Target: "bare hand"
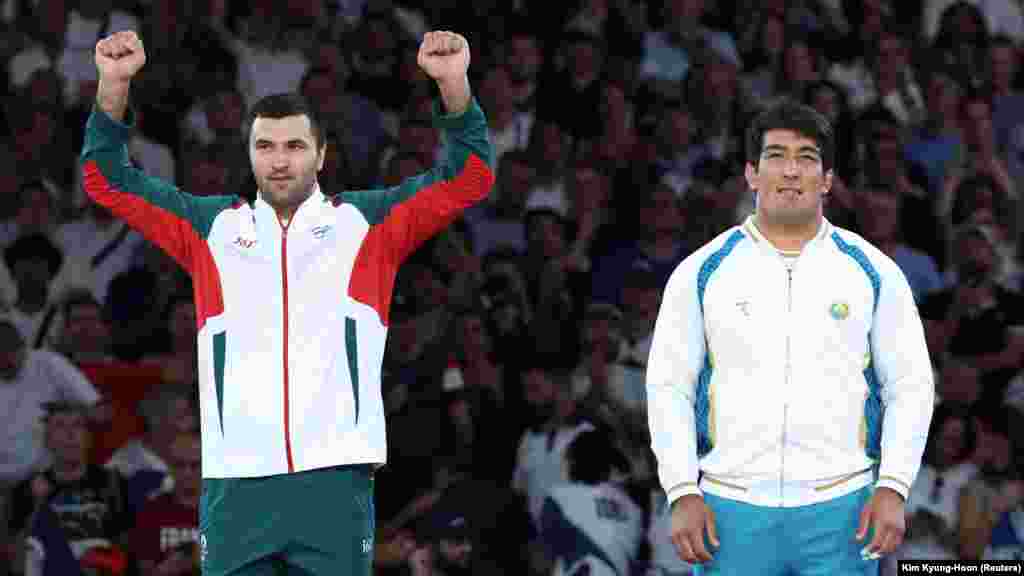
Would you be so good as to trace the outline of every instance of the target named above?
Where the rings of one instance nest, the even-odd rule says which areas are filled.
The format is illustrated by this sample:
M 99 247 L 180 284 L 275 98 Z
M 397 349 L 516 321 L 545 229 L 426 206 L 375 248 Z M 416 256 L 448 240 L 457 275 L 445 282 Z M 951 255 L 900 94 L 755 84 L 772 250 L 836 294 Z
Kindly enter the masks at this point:
M 426 33 L 420 45 L 417 57 L 417 63 L 424 72 L 437 82 L 452 81 L 461 79 L 467 72 L 470 61 L 470 57 L 468 43 L 463 36 L 449 31 L 435 31 Z
M 146 61 L 146 57 L 142 42 L 134 31 L 121 31 L 110 35 L 96 43 L 95 58 L 100 80 L 109 82 L 118 83 L 128 82 L 142 68 Z
M 712 556 L 705 545 L 704 533 L 706 529 L 708 541 L 717 549 L 720 545 L 717 537 L 713 512 L 700 495 L 685 495 L 676 500 L 672 505 L 671 516 L 671 538 L 679 556 L 683 561 L 693 564 L 701 564 L 711 560 Z
M 881 487 L 876 490 L 861 512 L 859 525 L 856 535 L 856 540 L 861 541 L 865 538 L 870 528 L 874 527 L 874 536 L 866 548 L 866 553 L 870 555 L 886 555 L 891 553 L 902 543 L 906 530 L 905 507 L 902 496 L 890 488 Z

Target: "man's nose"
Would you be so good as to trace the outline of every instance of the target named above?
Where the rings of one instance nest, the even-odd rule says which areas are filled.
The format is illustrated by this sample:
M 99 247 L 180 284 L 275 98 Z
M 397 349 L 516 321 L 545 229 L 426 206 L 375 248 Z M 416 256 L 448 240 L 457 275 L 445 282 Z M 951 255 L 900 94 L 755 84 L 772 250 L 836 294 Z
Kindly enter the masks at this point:
M 791 158 L 784 161 L 783 174 L 786 178 L 795 178 L 799 175 L 798 162 L 797 158 Z

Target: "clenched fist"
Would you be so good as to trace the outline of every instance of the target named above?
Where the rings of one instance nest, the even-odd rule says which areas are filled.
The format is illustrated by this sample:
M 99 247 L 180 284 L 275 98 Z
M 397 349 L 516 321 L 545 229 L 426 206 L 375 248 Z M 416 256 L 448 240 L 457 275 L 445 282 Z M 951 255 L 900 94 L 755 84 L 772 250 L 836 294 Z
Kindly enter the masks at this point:
M 466 74 L 470 61 L 469 46 L 465 38 L 458 34 L 446 31 L 433 31 L 425 34 L 418 51 L 417 62 L 421 69 L 434 80 L 440 82 L 458 80 Z
M 101 82 L 123 83 L 128 81 L 145 65 L 146 57 L 142 41 L 134 31 L 121 31 L 110 35 L 98 41 L 95 51 L 95 59 L 99 76 Z

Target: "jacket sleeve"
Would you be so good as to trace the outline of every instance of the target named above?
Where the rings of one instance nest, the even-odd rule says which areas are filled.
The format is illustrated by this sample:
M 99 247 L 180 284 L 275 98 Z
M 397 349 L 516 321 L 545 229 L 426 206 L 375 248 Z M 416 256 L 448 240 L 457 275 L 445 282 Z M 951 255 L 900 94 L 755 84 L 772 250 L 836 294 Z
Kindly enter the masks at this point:
M 386 253 L 392 263 L 396 266 L 425 241 L 450 224 L 467 208 L 483 199 L 489 194 L 494 182 L 494 154 L 484 113 L 475 99 L 471 99 L 468 109 L 457 115 L 440 115 L 439 104 L 435 104 L 434 125 L 442 131 L 441 135 L 445 148 L 443 158 L 428 171 L 407 179 L 398 186 L 386 189 L 342 192 L 341 201 L 355 205 L 386 244 Z
M 697 264 L 692 257 L 686 260 L 673 272 L 666 286 L 656 321 L 648 360 L 646 376 L 647 409 L 652 448 L 657 460 L 657 469 L 660 482 L 668 497 L 669 506 L 682 495 L 702 493 L 698 487 L 698 467 L 695 398 L 696 385 L 706 352 L 703 314 L 698 299 Z
M 205 240 L 215 216 L 221 211 L 239 200 L 236 196 L 197 197 L 180 191 L 172 184 L 148 175 L 132 165 L 127 146 L 134 131 L 133 120 L 134 116 L 130 108 L 124 123 L 116 121 L 96 106 L 87 121 L 83 148 L 80 158 L 83 186 L 87 194 L 93 201 L 109 210 L 166 252 L 188 271 L 192 272 L 193 254 L 197 240 Z
M 906 498 L 920 467 L 935 402 L 934 377 L 921 320 L 909 285 L 900 269 L 892 261 L 886 261 L 871 336 L 872 360 L 879 382 L 884 409 L 882 422 L 881 457 L 877 486 L 891 488 Z

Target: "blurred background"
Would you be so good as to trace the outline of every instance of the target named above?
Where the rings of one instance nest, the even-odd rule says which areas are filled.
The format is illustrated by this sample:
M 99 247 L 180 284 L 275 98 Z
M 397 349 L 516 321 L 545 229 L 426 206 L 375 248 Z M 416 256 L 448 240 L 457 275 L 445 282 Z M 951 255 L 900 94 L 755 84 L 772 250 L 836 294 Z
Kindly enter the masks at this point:
M 826 217 L 874 242 L 904 270 L 921 310 L 936 376 L 938 403 L 923 467 L 907 505 L 909 531 L 903 548 L 881 568 L 893 575 L 895 558 L 1021 558 L 1024 550 L 1021 468 L 1024 344 L 1021 255 L 1024 161 L 1024 12 L 1020 0 L 571 0 L 567 1 L 181 0 L 0 0 L 0 303 L 0 505 L 5 519 L 0 574 L 198 574 L 198 444 L 194 310 L 190 281 L 176 263 L 83 195 L 77 159 L 96 88 L 94 42 L 114 30 L 137 29 L 147 45 L 147 63 L 131 88 L 139 127 L 129 147 L 133 163 L 193 194 L 255 194 L 241 126 L 248 106 L 273 91 L 301 91 L 318 107 L 327 128 L 328 156 L 319 182 L 326 192 L 391 185 L 432 166 L 442 145 L 429 117 L 435 86 L 415 65 L 419 37 L 430 29 L 454 30 L 468 37 L 472 52 L 471 85 L 488 118 L 498 160 L 497 181 L 489 197 L 421 248 L 399 271 L 382 386 L 388 416 L 389 464 L 377 473 L 377 574 L 553 574 L 597 558 L 625 576 L 687 575 L 667 536 L 668 516 L 647 437 L 643 374 L 654 321 L 667 277 L 684 257 L 752 212 L 753 198 L 743 179 L 743 130 L 754 113 L 782 97 L 804 101 L 832 120 L 836 138 L 836 178 Z M 582 514 L 560 490 L 568 485 L 598 496 L 600 514 Z

